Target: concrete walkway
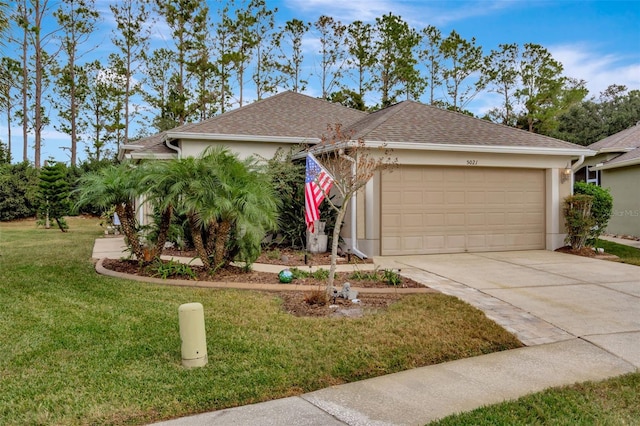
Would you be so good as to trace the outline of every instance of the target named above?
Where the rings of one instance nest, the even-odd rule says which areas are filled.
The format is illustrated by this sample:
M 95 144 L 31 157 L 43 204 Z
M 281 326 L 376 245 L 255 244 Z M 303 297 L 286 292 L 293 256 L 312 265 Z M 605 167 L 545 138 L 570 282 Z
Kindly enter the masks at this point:
M 640 367 L 640 267 L 546 251 L 514 252 L 419 256 L 383 257 L 375 259 L 376 265 L 401 269 L 401 273 L 442 292 L 456 296 L 481 309 L 492 319 L 517 335 L 528 347 L 435 365 L 325 389 L 294 397 L 197 415 L 159 423 L 165 426 L 192 425 L 420 425 L 456 412 L 467 411 L 483 405 L 501 402 L 552 387 L 590 380 L 600 380 L 635 371 Z

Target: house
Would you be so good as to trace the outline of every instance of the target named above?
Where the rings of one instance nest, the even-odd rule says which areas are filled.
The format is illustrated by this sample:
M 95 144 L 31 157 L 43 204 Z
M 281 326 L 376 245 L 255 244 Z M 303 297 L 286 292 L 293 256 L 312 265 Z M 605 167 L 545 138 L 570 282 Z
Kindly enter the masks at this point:
M 564 245 L 562 201 L 571 191 L 572 164 L 594 154 L 591 150 L 573 144 L 415 102 L 405 101 L 370 114 L 292 92 L 284 92 L 200 123 L 187 125 L 123 146 L 120 158 L 164 158 L 197 155 L 210 145 L 223 144 L 242 156 L 258 154 L 268 159 L 280 147 L 301 143 L 316 144 L 329 125 L 339 124 L 372 147 L 385 146 L 392 149 L 399 165 L 393 172 L 376 175 L 358 195 L 352 216 L 348 215 L 342 235 L 346 243 L 370 256 L 542 249 L 554 250 Z
M 585 166 L 577 172 L 576 178 L 587 182 L 594 183 L 609 189 L 613 199 L 613 212 L 606 232 L 614 234 L 640 237 L 640 122 L 633 126 L 590 145 L 589 148 L 598 153 L 585 162 Z

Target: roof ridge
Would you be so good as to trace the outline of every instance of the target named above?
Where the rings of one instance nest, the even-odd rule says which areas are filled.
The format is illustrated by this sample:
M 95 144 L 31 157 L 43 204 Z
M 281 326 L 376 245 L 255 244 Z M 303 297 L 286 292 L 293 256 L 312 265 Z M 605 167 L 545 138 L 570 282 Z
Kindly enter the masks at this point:
M 357 121 L 349 126 L 351 128 L 355 128 L 366 120 L 371 120 L 371 123 L 358 132 L 358 137 L 362 137 L 374 131 L 375 129 L 384 124 L 391 118 L 398 114 L 410 101 L 402 101 L 376 111 L 369 113 L 360 120 Z

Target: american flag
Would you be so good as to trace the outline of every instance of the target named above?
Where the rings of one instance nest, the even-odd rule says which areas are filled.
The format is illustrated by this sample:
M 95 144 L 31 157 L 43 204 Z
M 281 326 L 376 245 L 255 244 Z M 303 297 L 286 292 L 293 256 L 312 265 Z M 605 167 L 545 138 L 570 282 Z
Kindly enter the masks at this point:
M 325 195 L 328 194 L 333 182 L 332 177 L 325 171 L 312 154 L 308 154 L 306 158 L 305 196 L 305 221 L 310 232 L 314 232 L 314 221 L 319 219 L 319 207 Z

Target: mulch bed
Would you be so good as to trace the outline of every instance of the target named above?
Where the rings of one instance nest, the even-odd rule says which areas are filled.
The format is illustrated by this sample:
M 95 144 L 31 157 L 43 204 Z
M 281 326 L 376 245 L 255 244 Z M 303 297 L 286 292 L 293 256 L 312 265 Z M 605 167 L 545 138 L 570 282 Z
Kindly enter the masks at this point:
M 340 298 L 332 299 L 317 304 L 319 296 L 325 295 L 326 280 L 309 277 L 294 280 L 292 285 L 309 287 L 304 291 L 282 291 L 275 293 L 283 300 L 283 309 L 293 315 L 300 316 L 323 317 L 360 317 L 365 314 L 383 309 L 404 297 L 392 291 L 394 287 L 378 280 L 360 280 L 349 279 L 350 272 L 336 273 L 335 286 L 339 291 L 345 282 L 350 282 L 352 287 L 367 288 L 386 288 L 391 291 L 379 294 L 365 293 L 359 293 L 357 303 Z M 202 266 L 190 265 L 191 269 L 196 275 L 198 281 L 233 282 L 264 284 L 279 284 L 278 274 L 256 271 L 247 271 L 240 267 L 230 266 L 218 271 L 212 276 Z M 158 277 L 157 272 L 153 267 L 145 266 L 141 267 L 137 261 L 121 259 L 104 259 L 103 268 L 131 275 L 154 277 Z M 286 266 L 295 267 L 304 270 L 304 253 L 300 259 L 300 255 L 294 252 Z M 425 286 L 405 277 L 401 277 L 400 288 L 425 288 Z M 193 253 L 164 250 L 163 254 L 178 256 L 193 257 Z M 328 265 L 327 256 L 312 255 L 316 265 Z M 172 276 L 171 279 L 191 279 L 184 276 Z M 270 258 L 273 264 L 282 264 Z M 259 259 L 256 263 L 264 263 Z

